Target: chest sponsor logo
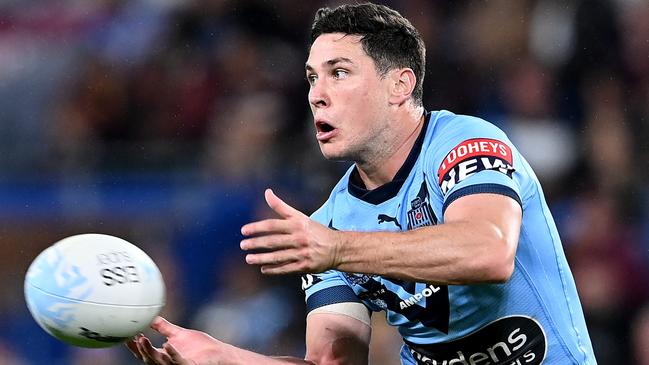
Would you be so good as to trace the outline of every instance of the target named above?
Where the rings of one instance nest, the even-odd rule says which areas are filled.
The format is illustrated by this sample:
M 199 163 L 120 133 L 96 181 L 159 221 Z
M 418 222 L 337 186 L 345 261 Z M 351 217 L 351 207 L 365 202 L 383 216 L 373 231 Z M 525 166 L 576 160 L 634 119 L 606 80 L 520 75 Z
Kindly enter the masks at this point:
M 400 309 L 404 309 L 409 307 L 421 301 L 422 299 L 430 297 L 441 290 L 443 288 L 440 286 L 430 285 L 424 289 L 420 292 L 416 293 L 410 297 L 400 302 Z
M 456 185 L 468 177 L 478 172 L 485 170 L 491 170 L 500 172 L 507 175 L 511 178 L 514 171 L 512 150 L 508 145 L 498 140 L 492 139 L 477 138 L 464 141 L 455 147 L 447 154 L 438 170 L 438 182 L 444 195 Z
M 411 353 L 418 365 L 540 365 L 545 358 L 547 350 L 547 341 L 544 330 L 538 322 L 532 318 L 525 316 L 511 316 L 498 319 L 462 338 L 449 342 L 427 345 L 422 345 L 407 343 Z
M 448 287 L 426 284 L 425 286 L 414 282 L 395 279 L 389 279 L 378 277 L 374 277 L 359 286 L 364 290 L 358 295 L 359 299 L 380 309 L 388 311 L 389 315 L 400 314 L 410 321 L 420 323 L 425 327 L 434 328 L 444 333 L 448 333 L 450 310 L 448 292 Z M 398 293 L 402 290 L 409 294 L 404 300 Z M 417 292 L 417 286 L 425 288 Z M 392 287 L 397 285 L 399 288 Z M 389 290 L 386 285 L 390 286 Z
M 415 198 L 410 203 L 410 208 L 407 212 L 407 228 L 408 230 L 423 226 L 433 225 L 437 224 L 437 219 L 430 204 L 430 197 L 425 178 L 424 178 L 419 191 Z

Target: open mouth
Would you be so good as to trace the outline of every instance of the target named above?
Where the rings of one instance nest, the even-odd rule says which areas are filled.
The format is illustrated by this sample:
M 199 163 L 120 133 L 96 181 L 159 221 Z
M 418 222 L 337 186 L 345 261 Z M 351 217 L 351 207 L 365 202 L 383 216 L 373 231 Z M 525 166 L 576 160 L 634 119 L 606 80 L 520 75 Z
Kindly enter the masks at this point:
M 324 121 L 318 121 L 315 123 L 316 129 L 316 137 L 320 142 L 324 142 L 334 137 L 337 133 L 337 128 Z
M 333 131 L 335 128 L 329 124 L 325 122 L 317 122 L 316 125 L 317 132 L 320 132 L 325 133 Z

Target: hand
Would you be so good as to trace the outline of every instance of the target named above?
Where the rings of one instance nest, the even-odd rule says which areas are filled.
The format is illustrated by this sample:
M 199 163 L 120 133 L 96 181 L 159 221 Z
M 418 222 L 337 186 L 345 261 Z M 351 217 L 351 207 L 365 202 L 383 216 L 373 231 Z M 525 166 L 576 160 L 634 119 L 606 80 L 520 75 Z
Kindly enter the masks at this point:
M 151 328 L 155 330 L 167 338 L 167 342 L 164 343 L 162 348 L 153 347 L 149 339 L 140 334 L 134 338 L 125 344 L 135 357 L 147 364 L 152 365 L 216 365 L 221 364 L 220 359 L 225 359 L 224 350 L 227 345 L 217 340 L 203 332 L 183 328 L 167 321 L 161 317 L 157 317 L 151 324 Z
M 244 250 L 262 250 L 267 252 L 247 254 L 246 259 L 247 264 L 260 265 L 263 274 L 282 274 L 300 272 L 322 272 L 336 267 L 339 262 L 338 256 L 338 248 L 340 244 L 340 232 L 325 227 L 289 205 L 276 196 L 270 189 L 266 189 L 265 198 L 269 207 L 279 215 L 280 219 L 268 219 L 247 224 L 242 227 L 241 233 L 248 238 L 241 241 L 240 247 Z

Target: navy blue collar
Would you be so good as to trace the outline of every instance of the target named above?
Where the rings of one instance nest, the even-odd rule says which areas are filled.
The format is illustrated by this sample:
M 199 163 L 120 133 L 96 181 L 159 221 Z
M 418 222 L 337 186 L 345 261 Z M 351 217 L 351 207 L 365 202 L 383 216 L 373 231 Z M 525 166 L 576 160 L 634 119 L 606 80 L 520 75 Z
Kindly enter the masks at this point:
M 372 190 L 367 190 L 361 179 L 356 167 L 352 170 L 348 183 L 348 190 L 351 195 L 370 204 L 378 205 L 396 196 L 413 168 L 420 154 L 426 132 L 431 114 L 430 112 L 424 112 L 424 124 L 417 139 L 404 163 L 397 172 L 393 180 L 382 185 Z

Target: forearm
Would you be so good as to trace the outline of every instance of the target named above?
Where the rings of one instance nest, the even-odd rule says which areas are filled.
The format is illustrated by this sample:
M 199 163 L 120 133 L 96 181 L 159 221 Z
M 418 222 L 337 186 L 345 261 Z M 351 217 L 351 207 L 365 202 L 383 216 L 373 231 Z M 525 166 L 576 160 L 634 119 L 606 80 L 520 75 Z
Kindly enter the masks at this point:
M 310 315 L 307 319 L 307 334 L 306 339 L 308 360 L 284 356 L 266 356 L 229 345 L 228 356 L 220 356 L 220 358 L 228 358 L 226 362 L 219 362 L 218 365 L 245 365 L 249 364 L 270 365 L 293 364 L 315 365 L 320 364 L 367 364 L 370 338 L 371 331 L 369 325 L 355 319 L 342 315 L 323 312 Z
M 280 363 L 283 364 L 299 364 L 318 365 L 313 362 L 307 360 L 290 357 L 273 357 L 274 360 L 277 360 L 284 361 Z
M 266 356 L 255 353 L 250 352 L 250 357 L 246 356 L 246 361 L 236 363 L 239 364 L 248 364 L 271 365 L 294 364 L 314 365 L 318 365 L 310 361 L 293 357 L 281 356 Z
M 476 222 L 460 221 L 433 226 L 424 227 L 404 232 L 341 232 L 342 241 L 338 253 L 339 261 L 336 268 L 341 271 L 376 274 L 394 278 L 441 284 L 461 284 L 495 282 L 501 282 L 507 279 L 511 273 L 515 251 L 497 226 L 487 221 Z
M 217 361 L 212 365 L 246 365 L 250 364 L 267 365 L 303 364 L 306 365 L 317 365 L 310 361 L 298 358 L 285 356 L 268 356 L 243 349 L 234 346 L 228 345 L 229 346 L 227 359 Z M 218 358 L 221 359 L 225 356 L 219 355 Z

